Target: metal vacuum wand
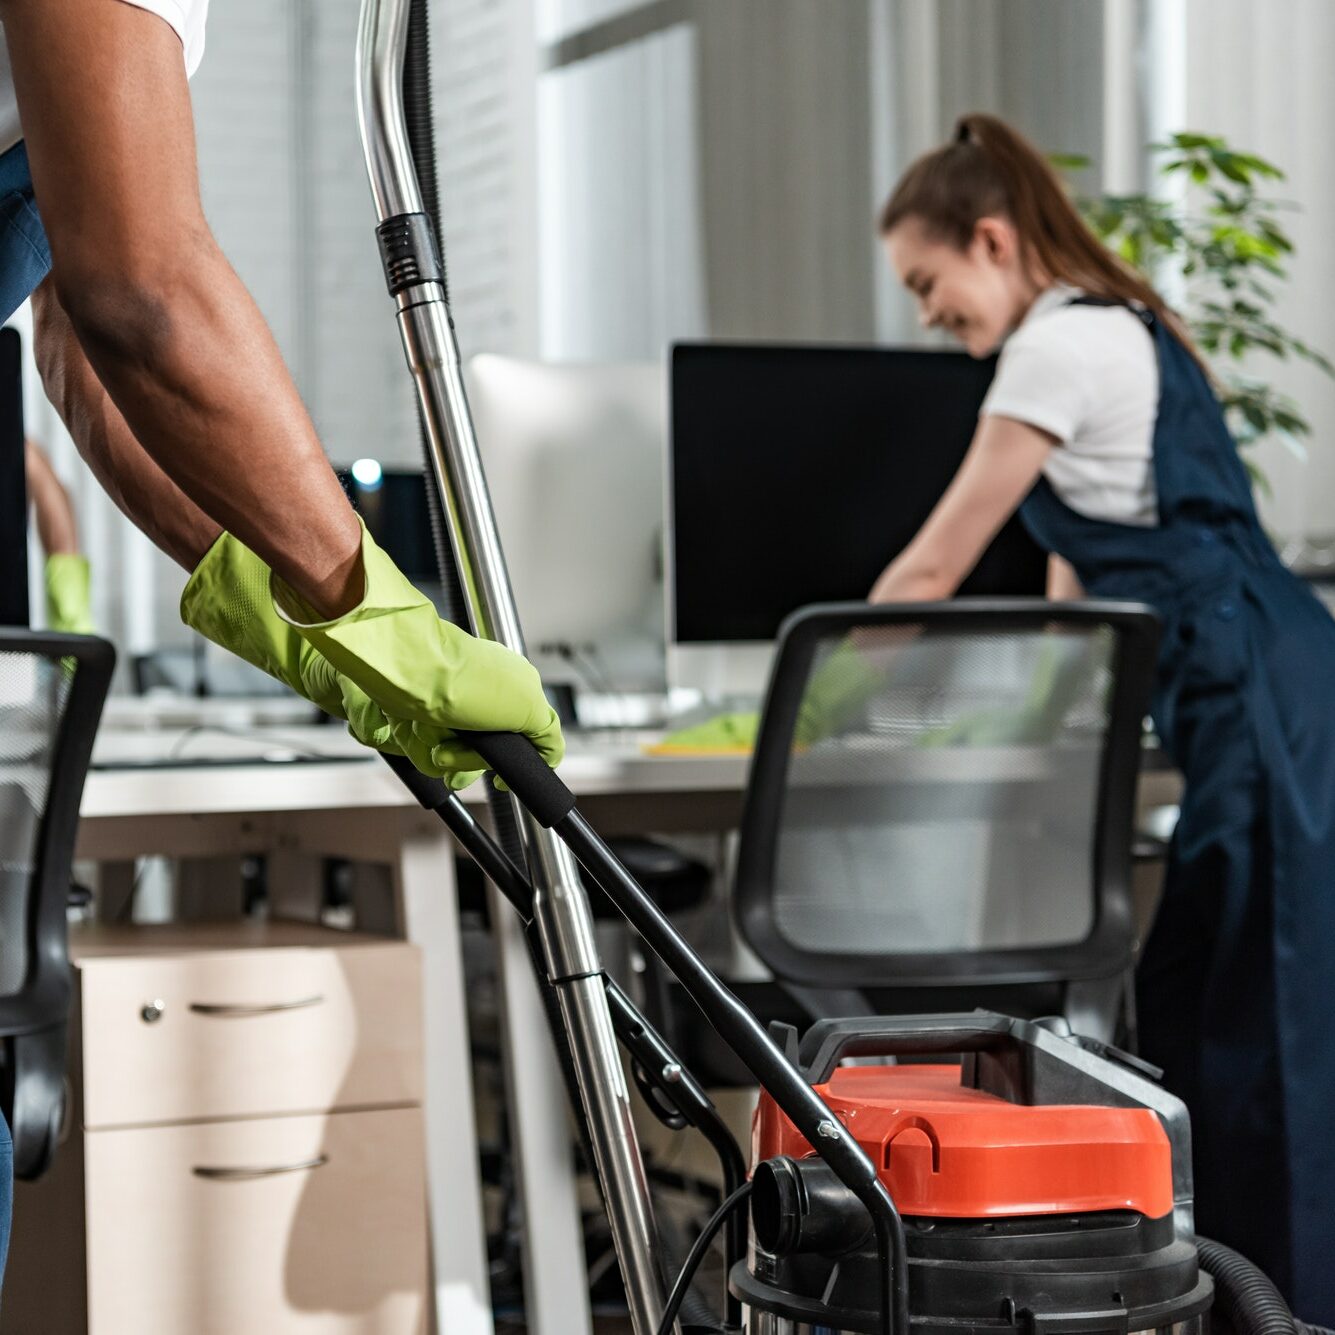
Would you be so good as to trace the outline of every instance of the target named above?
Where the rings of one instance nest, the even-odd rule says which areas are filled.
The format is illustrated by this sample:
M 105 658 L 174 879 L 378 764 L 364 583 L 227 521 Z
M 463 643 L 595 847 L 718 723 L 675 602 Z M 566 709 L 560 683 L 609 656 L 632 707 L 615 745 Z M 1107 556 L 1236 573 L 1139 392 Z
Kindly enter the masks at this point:
M 406 128 L 402 84 L 411 0 L 363 0 L 357 46 L 359 124 L 379 222 L 377 234 L 407 360 L 418 392 L 429 457 L 472 630 L 523 654 L 525 647 L 471 421 L 434 228 L 423 208 Z M 558 993 L 583 1108 L 636 1335 L 655 1335 L 664 1304 L 655 1225 L 626 1085 L 607 1004 L 602 968 L 594 941 L 592 915 L 576 861 L 566 846 L 515 802 L 515 813 L 535 894 L 534 908 L 548 975 Z

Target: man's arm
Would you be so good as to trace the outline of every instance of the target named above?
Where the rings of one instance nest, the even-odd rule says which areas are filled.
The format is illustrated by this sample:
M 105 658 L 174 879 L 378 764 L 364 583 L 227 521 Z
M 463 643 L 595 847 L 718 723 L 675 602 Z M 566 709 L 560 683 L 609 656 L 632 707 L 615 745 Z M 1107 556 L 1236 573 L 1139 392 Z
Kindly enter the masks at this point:
M 201 511 L 144 451 L 89 364 L 73 328 L 48 278 L 33 295 L 35 358 L 46 393 L 69 430 L 83 459 L 119 508 L 150 537 L 153 542 L 187 570 L 192 570 L 220 533 L 220 526 Z M 42 506 L 38 502 L 39 534 Z M 42 537 L 45 550 L 53 550 Z
M 199 200 L 192 114 L 179 40 L 165 20 L 137 7 L 98 0 L 0 0 L 0 7 L 38 203 L 52 248 L 54 288 L 77 342 L 133 437 L 201 514 L 235 533 L 323 615 L 346 612 L 362 595 L 358 528 L 263 318 L 211 236 Z M 180 561 L 203 539 L 168 535 L 162 513 L 145 513 L 141 490 L 122 475 L 116 452 L 103 454 L 102 477 L 124 508 Z M 258 182 L 255 208 L 264 208 Z
M 25 466 L 29 498 L 32 503 L 40 546 L 47 556 L 55 554 L 77 554 L 79 550 L 77 524 L 68 493 L 42 451 L 31 440 L 25 440 Z

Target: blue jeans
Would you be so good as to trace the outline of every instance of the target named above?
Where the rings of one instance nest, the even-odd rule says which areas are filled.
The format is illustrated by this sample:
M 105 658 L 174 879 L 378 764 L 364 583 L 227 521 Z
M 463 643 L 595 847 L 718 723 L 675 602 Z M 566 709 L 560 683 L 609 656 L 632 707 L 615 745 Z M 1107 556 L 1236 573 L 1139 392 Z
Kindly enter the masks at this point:
M 48 274 L 51 267 L 51 256 L 46 234 L 35 202 L 25 143 L 21 141 L 0 156 L 0 323 L 6 321 Z
M 0 1115 L 0 1278 L 2 1278 L 6 1262 L 11 1230 L 14 1185 L 12 1140 L 9 1128 L 4 1118 Z

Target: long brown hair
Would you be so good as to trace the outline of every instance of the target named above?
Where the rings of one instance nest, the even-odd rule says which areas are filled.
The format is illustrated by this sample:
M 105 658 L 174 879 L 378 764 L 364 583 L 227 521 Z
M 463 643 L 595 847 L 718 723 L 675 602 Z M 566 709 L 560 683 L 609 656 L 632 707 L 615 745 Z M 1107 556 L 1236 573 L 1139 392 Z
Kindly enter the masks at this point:
M 1140 274 L 1103 245 L 1085 224 L 1049 163 L 1026 138 L 998 117 L 974 112 L 958 119 L 952 141 L 919 157 L 902 176 L 880 214 L 879 227 L 884 236 L 909 217 L 920 220 L 930 235 L 962 250 L 970 244 L 979 218 L 1004 215 L 1016 227 L 1025 265 L 1053 280 L 1066 282 L 1096 296 L 1139 303 L 1165 322 L 1205 370 L 1204 364 L 1179 318 Z

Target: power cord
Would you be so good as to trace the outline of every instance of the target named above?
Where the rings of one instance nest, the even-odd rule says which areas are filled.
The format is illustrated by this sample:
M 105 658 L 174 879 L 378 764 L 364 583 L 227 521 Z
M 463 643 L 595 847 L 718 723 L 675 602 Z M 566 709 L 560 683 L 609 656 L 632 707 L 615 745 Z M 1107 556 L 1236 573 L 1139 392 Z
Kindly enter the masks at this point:
M 656 1335 L 670 1335 L 693 1278 L 714 1238 L 731 1213 L 751 1195 L 752 1183 L 748 1180 L 728 1196 L 710 1219 L 690 1250 L 668 1298 Z
M 318 750 L 301 741 L 258 727 L 243 727 L 225 724 L 203 723 L 188 726 L 174 741 L 167 754 L 167 760 L 182 759 L 185 748 L 190 741 L 196 737 L 210 733 L 244 740 L 267 742 L 274 746 L 309 759 L 322 759 L 339 760 L 341 756 Z
M 537 645 L 538 652 L 558 657 L 574 670 L 583 686 L 591 692 L 622 703 L 626 694 L 616 688 L 595 645 L 591 644 L 577 645 L 569 641 L 547 641 Z

